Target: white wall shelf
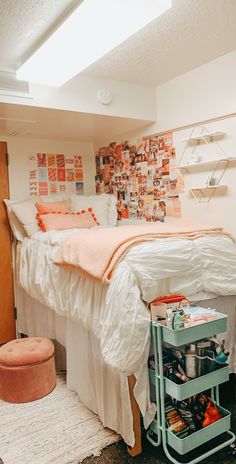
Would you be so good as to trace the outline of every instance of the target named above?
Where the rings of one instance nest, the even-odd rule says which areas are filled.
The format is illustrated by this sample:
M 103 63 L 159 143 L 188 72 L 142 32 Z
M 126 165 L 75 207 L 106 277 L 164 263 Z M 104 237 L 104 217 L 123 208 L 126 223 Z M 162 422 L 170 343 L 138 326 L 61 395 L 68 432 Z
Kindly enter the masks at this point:
M 227 185 L 217 184 L 215 185 L 195 186 L 189 189 L 189 190 L 197 201 L 200 202 L 209 202 L 216 190 L 226 191 L 227 189 Z
M 225 189 L 228 187 L 225 185 L 220 184 L 222 185 L 220 185 L 216 184 L 218 185 L 201 186 L 197 186 L 193 187 L 190 189 L 191 191 L 194 190 L 200 190 L 217 189 Z
M 197 135 L 193 135 L 188 138 L 186 138 L 179 141 L 184 142 L 189 142 L 194 141 L 198 142 L 202 140 L 204 142 L 207 140 L 215 138 L 222 137 L 225 135 L 225 132 L 219 131 L 214 131 L 212 132 L 204 132 Z
M 223 157 L 225 158 L 220 158 L 209 160 L 204 161 L 200 162 L 190 163 L 183 164 L 178 166 L 179 169 L 183 169 L 184 170 L 200 167 L 202 166 L 205 167 L 211 166 L 215 166 L 220 163 L 228 163 L 234 161 L 236 161 L 236 157 Z
M 212 197 L 217 190 L 222 190 L 222 192 L 227 189 L 227 185 L 221 185 L 220 183 L 225 172 L 228 167 L 230 162 L 236 161 L 236 156 L 228 156 L 217 142 L 217 138 L 222 138 L 226 133 L 222 131 L 210 131 L 204 126 L 196 126 L 192 128 L 189 137 L 183 139 L 182 142 L 185 142 L 185 147 L 178 163 L 178 168 L 188 174 L 193 171 L 195 171 L 195 175 L 198 168 L 204 169 L 208 171 L 205 181 L 205 186 L 193 187 L 189 186 L 189 190 L 198 202 L 209 202 Z M 207 153 L 203 146 L 204 143 L 207 147 Z M 207 155 L 209 149 L 209 158 Z

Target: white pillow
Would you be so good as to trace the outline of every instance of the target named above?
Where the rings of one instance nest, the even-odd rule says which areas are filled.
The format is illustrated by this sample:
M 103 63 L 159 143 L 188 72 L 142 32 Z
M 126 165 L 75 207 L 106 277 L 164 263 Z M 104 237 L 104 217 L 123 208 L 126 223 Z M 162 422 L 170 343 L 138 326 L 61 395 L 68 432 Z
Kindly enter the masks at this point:
M 21 238 L 18 238 L 20 233 L 17 227 L 17 232 L 14 233 L 14 229 L 13 231 L 14 235 L 17 234 L 16 237 L 20 240 L 24 239 L 24 235 L 22 238 L 22 226 L 26 236 L 30 236 L 29 237 L 40 230 L 36 217 L 37 211 L 35 204 L 37 201 L 41 201 L 39 196 L 35 196 L 28 199 L 22 201 L 10 200 L 4 200 L 7 206 L 7 209 L 10 210 L 11 220 L 12 221 L 12 213 L 14 214 L 21 226 Z M 15 221 L 13 226 L 16 226 Z M 10 222 L 10 217 L 9 220 Z
M 134 225 L 146 224 L 147 223 L 146 220 L 142 219 L 122 219 L 117 222 L 117 226 Z
M 89 196 L 81 195 L 71 195 L 70 200 L 70 207 L 71 211 L 79 211 L 91 207 L 98 221 L 101 226 L 117 226 L 117 216 L 116 199 L 114 195 L 108 194 L 102 194 L 100 195 L 93 195 Z
M 7 199 L 4 199 L 6 206 L 8 218 L 12 232 L 15 238 L 19 241 L 23 241 L 23 240 L 27 235 L 25 230 L 22 224 L 18 219 L 11 209 L 10 204 L 11 204 L 11 200 Z
M 53 194 L 55 195 L 51 194 L 53 195 L 41 196 L 40 197 L 40 201 L 47 203 L 48 202 L 54 202 L 68 200 L 68 196 L 66 195 L 61 195 Z

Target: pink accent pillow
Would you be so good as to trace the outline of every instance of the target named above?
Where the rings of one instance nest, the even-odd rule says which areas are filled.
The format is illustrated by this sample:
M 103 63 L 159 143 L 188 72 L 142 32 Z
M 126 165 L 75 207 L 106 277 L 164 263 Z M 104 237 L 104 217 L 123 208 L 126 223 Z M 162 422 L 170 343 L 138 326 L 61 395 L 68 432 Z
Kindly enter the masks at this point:
M 64 213 L 69 212 L 69 209 L 67 201 L 59 201 L 55 202 L 36 202 L 35 205 L 37 209 L 40 214 L 49 213 L 57 213 L 59 212 Z
M 90 228 L 99 225 L 95 216 L 92 211 L 90 207 L 88 211 L 62 213 L 56 213 L 54 212 L 41 214 L 37 213 L 37 217 L 41 230 L 45 232 L 53 230 L 63 230 L 73 228 Z

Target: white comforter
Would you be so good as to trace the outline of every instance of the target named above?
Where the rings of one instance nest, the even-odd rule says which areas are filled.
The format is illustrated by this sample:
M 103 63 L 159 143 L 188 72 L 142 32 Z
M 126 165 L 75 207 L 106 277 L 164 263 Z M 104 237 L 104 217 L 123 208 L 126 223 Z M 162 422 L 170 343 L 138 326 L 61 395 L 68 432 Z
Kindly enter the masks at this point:
M 146 363 L 149 351 L 150 321 L 146 303 L 159 296 L 170 293 L 181 293 L 192 299 L 205 299 L 220 295 L 236 295 L 236 248 L 232 240 L 225 236 L 205 236 L 195 240 L 177 239 L 164 239 L 142 244 L 132 248 L 114 273 L 111 283 L 108 287 L 86 279 L 77 273 L 62 269 L 53 264 L 53 256 L 61 242 L 66 236 L 73 234 L 75 229 L 61 232 L 36 233 L 31 239 L 25 239 L 19 247 L 18 260 L 18 280 L 22 287 L 33 297 L 53 309 L 60 315 L 66 316 L 76 321 L 80 321 L 96 335 L 100 341 L 104 360 L 109 364 L 128 374 L 137 372 Z

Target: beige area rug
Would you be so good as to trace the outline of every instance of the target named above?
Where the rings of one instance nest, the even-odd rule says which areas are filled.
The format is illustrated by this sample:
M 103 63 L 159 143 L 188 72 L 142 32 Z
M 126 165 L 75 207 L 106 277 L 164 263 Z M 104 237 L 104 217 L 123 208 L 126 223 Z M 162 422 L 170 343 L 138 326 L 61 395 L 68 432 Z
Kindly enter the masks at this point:
M 12 404 L 0 401 L 0 463 L 9 464 L 76 464 L 91 455 L 99 455 L 103 448 L 119 440 L 119 436 L 114 432 L 103 427 L 98 417 L 79 402 L 78 395 L 67 389 L 64 376 L 58 376 L 57 388 L 49 395 L 39 400 L 30 403 L 20 404 Z

